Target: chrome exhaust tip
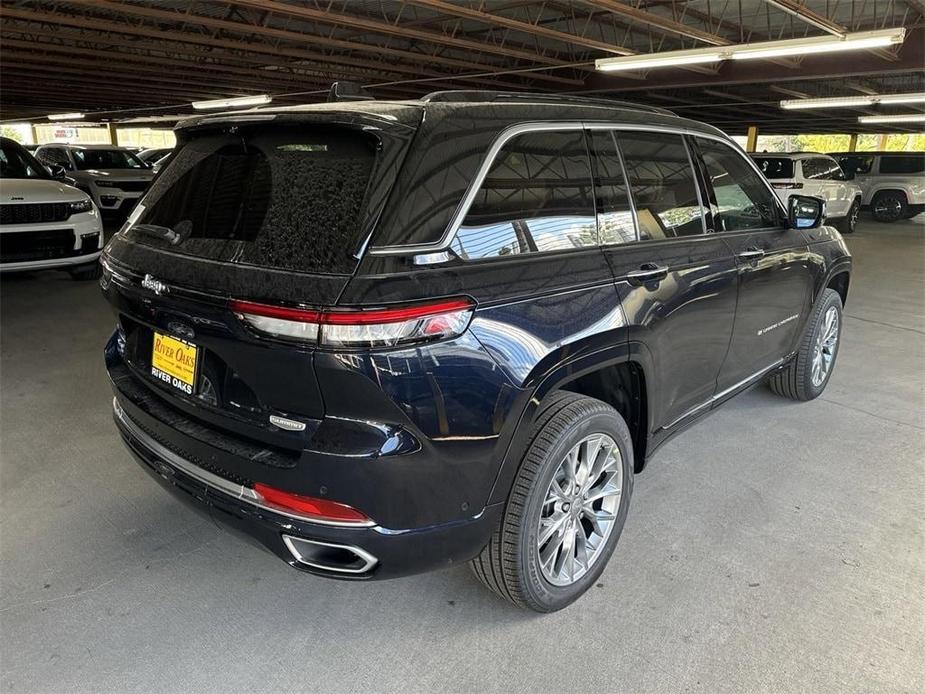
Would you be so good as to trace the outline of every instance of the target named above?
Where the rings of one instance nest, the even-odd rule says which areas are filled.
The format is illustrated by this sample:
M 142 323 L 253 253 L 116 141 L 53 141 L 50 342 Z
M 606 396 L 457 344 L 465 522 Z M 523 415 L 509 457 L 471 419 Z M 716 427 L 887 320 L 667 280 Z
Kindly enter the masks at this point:
M 354 575 L 360 575 L 368 572 L 378 564 L 378 559 L 366 551 L 358 547 L 296 537 L 288 535 L 283 535 L 283 540 L 290 552 L 298 563 L 306 566 L 325 571 Z

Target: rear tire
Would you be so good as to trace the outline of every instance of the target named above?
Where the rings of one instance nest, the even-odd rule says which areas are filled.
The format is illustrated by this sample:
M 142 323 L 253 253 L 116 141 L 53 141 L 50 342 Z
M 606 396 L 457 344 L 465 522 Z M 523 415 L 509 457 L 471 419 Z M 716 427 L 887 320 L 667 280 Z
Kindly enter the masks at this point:
M 633 451 L 629 429 L 617 411 L 602 401 L 563 391 L 551 394 L 536 417 L 531 433 L 531 441 L 518 471 L 505 510 L 486 548 L 470 563 L 475 575 L 494 593 L 517 606 L 540 612 L 552 612 L 570 605 L 598 580 L 615 548 L 625 522 L 633 487 Z M 577 473 L 560 477 L 567 468 Z
M 900 191 L 883 191 L 876 194 L 871 201 L 871 208 L 874 219 L 881 222 L 887 223 L 891 223 L 905 218 L 908 213 L 908 202 L 905 194 Z
M 79 267 L 69 271 L 72 279 L 79 281 L 85 281 L 99 279 L 102 273 L 102 269 L 99 262 L 94 262 L 93 264 Z
M 840 296 L 835 290 L 826 288 L 817 303 L 813 316 L 808 324 L 796 356 L 786 367 L 769 378 L 768 383 L 772 391 L 779 395 L 798 401 L 809 401 L 819 396 L 824 390 L 834 368 L 840 342 L 842 323 L 842 304 Z

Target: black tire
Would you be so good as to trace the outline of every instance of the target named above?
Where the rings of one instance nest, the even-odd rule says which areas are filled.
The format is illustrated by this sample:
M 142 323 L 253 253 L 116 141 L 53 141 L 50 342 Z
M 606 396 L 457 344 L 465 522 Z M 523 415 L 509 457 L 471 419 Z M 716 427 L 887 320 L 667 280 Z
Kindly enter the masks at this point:
M 522 461 L 501 519 L 488 544 L 471 563 L 474 574 L 494 593 L 517 606 L 540 612 L 553 612 L 570 605 L 598 580 L 615 548 L 624 525 L 632 493 L 634 468 L 632 443 L 628 427 L 618 412 L 604 402 L 572 393 L 561 391 L 549 396 L 534 421 L 530 443 Z M 605 545 L 586 573 L 568 586 L 557 586 L 546 580 L 540 567 L 537 546 L 538 527 L 544 499 L 552 477 L 571 448 L 588 436 L 596 433 L 606 433 L 614 440 L 621 455 L 623 483 L 615 520 Z
M 92 264 L 78 267 L 69 271 L 72 279 L 80 281 L 95 280 L 100 278 L 102 273 L 102 269 L 99 262 L 95 262 Z
M 856 228 L 861 205 L 859 200 L 855 200 L 852 204 L 847 215 L 837 226 L 838 230 L 843 234 L 853 234 Z
M 786 367 L 769 378 L 768 383 L 772 391 L 779 395 L 798 401 L 809 401 L 819 396 L 824 390 L 835 366 L 843 323 L 841 296 L 834 289 L 825 289 L 817 303 L 812 317 L 808 324 L 796 356 Z M 825 316 L 831 307 L 835 308 L 837 319 L 837 338 L 829 367 L 820 383 L 814 383 L 812 370 L 817 344 L 821 333 L 825 328 Z
M 871 202 L 871 209 L 874 219 L 880 222 L 890 223 L 898 221 L 906 217 L 908 213 L 908 202 L 905 194 L 900 191 L 881 191 L 874 196 Z

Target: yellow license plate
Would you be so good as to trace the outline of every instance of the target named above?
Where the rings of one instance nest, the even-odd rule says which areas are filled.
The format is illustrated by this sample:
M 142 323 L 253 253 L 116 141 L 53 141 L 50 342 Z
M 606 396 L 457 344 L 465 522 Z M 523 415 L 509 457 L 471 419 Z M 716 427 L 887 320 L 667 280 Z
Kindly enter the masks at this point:
M 193 394 L 197 369 L 198 349 L 195 345 L 154 331 L 152 350 L 151 365 L 151 374 L 157 378 L 187 394 Z

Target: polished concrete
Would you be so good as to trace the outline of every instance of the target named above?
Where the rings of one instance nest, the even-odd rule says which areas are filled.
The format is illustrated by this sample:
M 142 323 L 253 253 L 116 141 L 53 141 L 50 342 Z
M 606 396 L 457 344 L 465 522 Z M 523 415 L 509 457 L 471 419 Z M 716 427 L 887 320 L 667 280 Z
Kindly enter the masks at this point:
M 544 617 L 517 611 L 482 589 L 465 567 L 402 580 L 365 584 L 333 582 L 306 576 L 199 519 L 164 493 L 129 459 L 113 428 L 100 350 L 114 321 L 93 283 L 77 284 L 57 272 L 2 279 L 2 442 L 0 554 L 0 692 L 18 692 L 471 691 L 668 692 L 925 692 L 925 223 L 920 220 L 889 226 L 864 219 L 849 243 L 857 261 L 837 370 L 823 397 L 809 404 L 793 404 L 760 387 L 736 400 L 664 448 L 637 481 L 630 517 L 617 552 L 597 587 L 566 611 Z

